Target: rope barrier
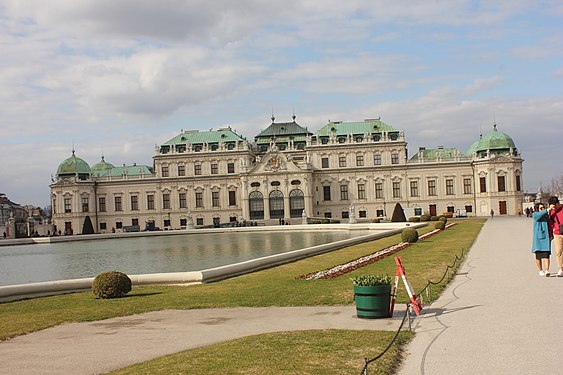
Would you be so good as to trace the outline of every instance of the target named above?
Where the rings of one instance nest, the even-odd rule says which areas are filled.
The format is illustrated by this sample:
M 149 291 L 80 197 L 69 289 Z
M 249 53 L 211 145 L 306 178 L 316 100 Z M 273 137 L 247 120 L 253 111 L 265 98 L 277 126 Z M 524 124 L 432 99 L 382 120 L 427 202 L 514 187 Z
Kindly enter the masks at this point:
M 409 323 L 409 331 L 410 329 L 410 316 L 409 312 L 411 307 L 409 302 L 406 305 L 407 307 L 401 323 L 393 338 L 386 348 L 378 355 L 372 359 L 364 358 L 365 362 L 364 366 L 361 373 L 363 375 L 368 375 L 368 366 L 383 356 L 391 347 L 395 342 L 399 334 L 402 329 L 408 315 Z M 437 285 L 441 283 L 449 274 L 449 269 L 457 269 L 455 265 L 460 266 L 464 256 L 464 250 L 462 247 L 460 256 L 456 255 L 452 265 L 446 265 L 446 268 L 444 274 L 440 280 L 436 282 L 429 280 L 426 285 L 417 295 L 422 297 L 422 293 L 426 291 L 429 301 L 431 301 L 431 294 L 430 289 L 431 285 Z M 449 276 L 448 279 L 449 282 Z

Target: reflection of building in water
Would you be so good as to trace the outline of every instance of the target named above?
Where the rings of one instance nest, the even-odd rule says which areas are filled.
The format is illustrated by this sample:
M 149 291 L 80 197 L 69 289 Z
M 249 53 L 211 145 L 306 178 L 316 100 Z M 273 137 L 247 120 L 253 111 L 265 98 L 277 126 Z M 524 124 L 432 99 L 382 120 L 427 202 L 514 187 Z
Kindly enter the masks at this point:
M 377 119 L 354 122 L 330 122 L 314 133 L 298 124 L 294 116 L 292 122 L 273 122 L 250 142 L 229 128 L 206 131 L 185 131 L 156 148 L 152 167 L 142 165 L 114 166 L 103 159 L 92 167 L 73 154 L 59 165 L 55 182 L 51 185 L 53 218 L 58 228 L 67 233 L 80 234 L 89 218 L 96 232 L 102 232 L 143 229 L 147 225 L 164 229 L 185 228 L 191 216 L 196 227 L 243 220 L 277 224 L 281 222 L 301 223 L 304 209 L 310 217 L 334 218 L 347 222 L 350 217 L 350 207 L 355 207 L 354 218 L 360 222 L 390 215 L 397 202 L 414 215 L 466 212 L 470 215 L 487 215 L 493 207 L 496 213 L 514 215 L 522 205 L 522 158 L 511 137 L 494 127 L 473 144 L 465 155 L 456 149 L 440 146 L 433 149 L 422 147 L 409 159 L 404 133 Z

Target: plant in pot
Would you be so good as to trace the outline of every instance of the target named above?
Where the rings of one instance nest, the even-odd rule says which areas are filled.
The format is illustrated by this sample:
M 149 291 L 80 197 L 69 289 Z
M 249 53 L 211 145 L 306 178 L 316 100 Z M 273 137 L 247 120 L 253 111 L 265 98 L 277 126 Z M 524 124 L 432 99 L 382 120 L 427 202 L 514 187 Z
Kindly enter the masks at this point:
M 391 285 L 391 277 L 388 275 L 362 275 L 351 278 L 353 283 L 354 293 L 354 298 L 356 306 L 357 316 L 359 318 L 373 319 L 390 317 Z

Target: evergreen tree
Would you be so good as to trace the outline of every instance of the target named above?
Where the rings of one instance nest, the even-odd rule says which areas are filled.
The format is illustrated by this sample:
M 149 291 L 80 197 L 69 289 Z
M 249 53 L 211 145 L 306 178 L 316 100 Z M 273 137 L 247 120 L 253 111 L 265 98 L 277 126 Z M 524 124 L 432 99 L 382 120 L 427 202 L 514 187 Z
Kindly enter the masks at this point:
M 91 220 L 89 216 L 86 216 L 85 220 L 83 225 L 82 234 L 93 234 L 95 233 L 94 230 Z
M 405 222 L 407 221 L 402 207 L 400 203 L 396 203 L 394 210 L 392 215 L 391 222 Z

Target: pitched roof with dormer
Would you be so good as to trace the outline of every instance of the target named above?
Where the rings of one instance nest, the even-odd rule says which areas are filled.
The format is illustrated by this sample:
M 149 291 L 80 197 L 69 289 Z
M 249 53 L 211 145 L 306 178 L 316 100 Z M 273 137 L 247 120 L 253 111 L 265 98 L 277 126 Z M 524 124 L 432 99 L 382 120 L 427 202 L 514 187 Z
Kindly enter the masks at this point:
M 314 134 L 319 137 L 334 135 L 347 135 L 351 134 L 358 135 L 380 133 L 387 132 L 389 133 L 400 132 L 379 119 L 367 119 L 362 122 L 329 122 Z
M 170 145 L 207 144 L 223 142 L 233 142 L 244 141 L 244 138 L 236 133 L 229 127 L 216 130 L 203 131 L 195 130 L 190 130 L 182 131 L 179 135 L 162 144 L 163 146 Z

